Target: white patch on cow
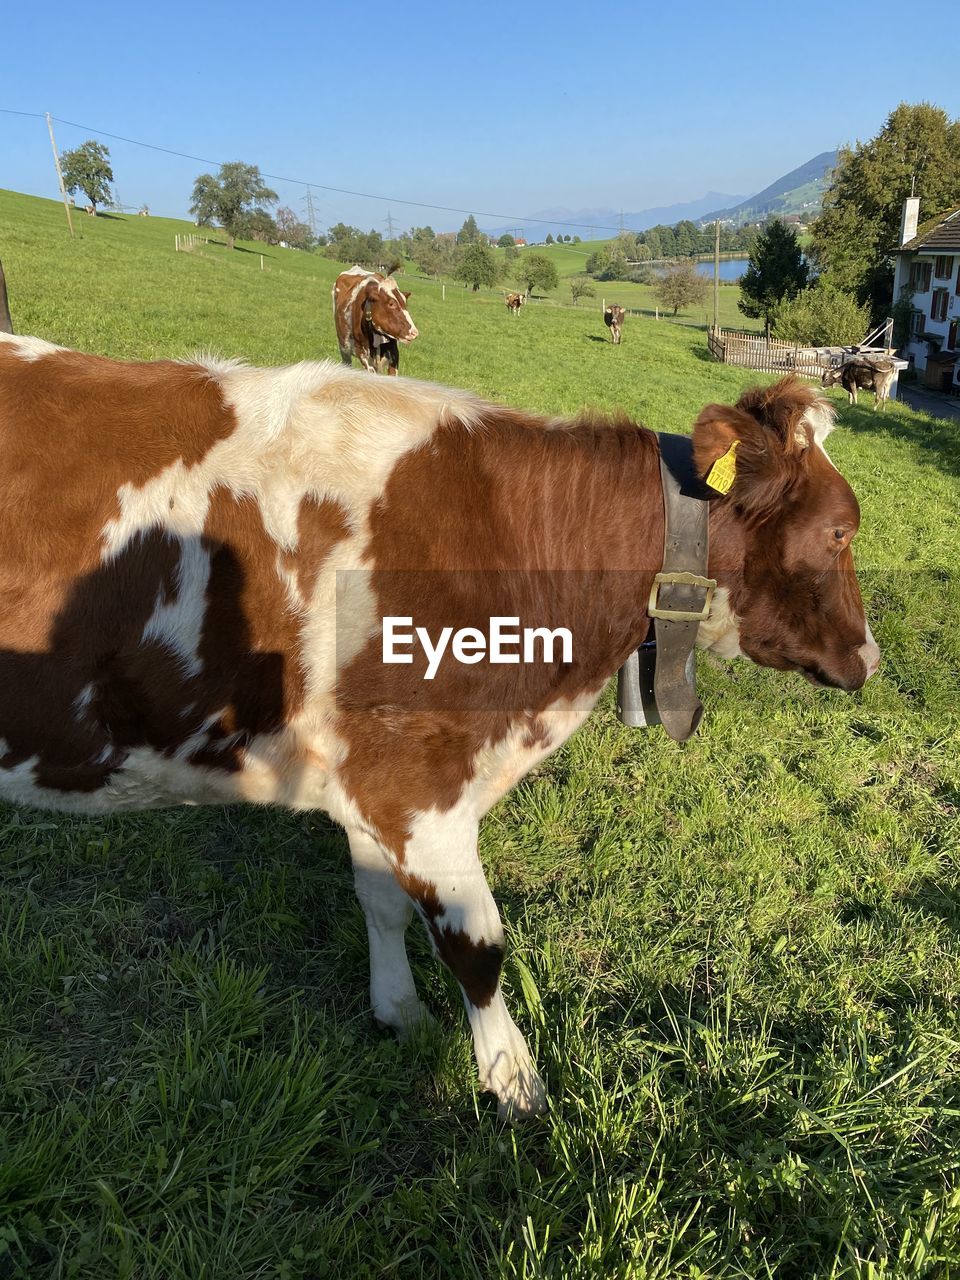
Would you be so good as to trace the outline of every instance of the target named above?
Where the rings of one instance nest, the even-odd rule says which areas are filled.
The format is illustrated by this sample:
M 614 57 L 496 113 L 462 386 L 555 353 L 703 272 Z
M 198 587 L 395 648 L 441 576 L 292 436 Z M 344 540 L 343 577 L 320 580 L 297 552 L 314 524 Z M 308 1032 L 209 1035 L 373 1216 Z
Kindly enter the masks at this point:
M 145 625 L 142 635 L 143 641 L 157 640 L 176 653 L 185 673 L 194 677 L 202 671 L 199 650 L 206 604 L 206 592 L 210 571 L 210 554 L 197 537 L 193 537 L 180 542 L 180 555 L 176 573 L 176 596 L 172 602 L 165 602 L 158 596 L 153 613 Z
M 859 647 L 858 652 L 864 664 L 866 672 L 867 681 L 876 673 L 880 664 L 881 652 L 876 642 L 868 622 L 865 622 L 865 644 Z
M 836 410 L 832 404 L 827 398 L 818 396 L 803 416 L 802 422 L 809 429 L 814 444 L 818 446 L 826 453 L 824 446 L 827 437 L 835 427 Z
M 4 344 L 13 349 L 13 354 L 25 361 L 34 361 L 42 358 L 68 349 L 39 338 L 27 336 L 13 335 L 0 332 L 0 344 Z
M 733 659 L 739 657 L 746 657 L 740 646 L 740 618 L 732 611 L 728 588 L 718 587 L 714 594 L 709 618 L 699 624 L 695 647 L 709 651 L 724 659 Z
M 431 1018 L 419 1000 L 406 952 L 404 935 L 413 913 L 412 903 L 397 882 L 392 865 L 376 841 L 363 831 L 349 831 L 349 838 L 356 892 L 365 914 L 369 945 L 371 1007 L 377 1021 L 402 1035 Z
M 8 802 L 80 814 L 104 814 L 192 804 L 218 804 L 233 803 L 244 798 L 236 774 L 205 768 L 156 751 L 148 747 L 138 747 L 123 753 L 123 764 L 111 773 L 102 787 L 95 791 L 64 791 L 38 785 L 35 774 L 40 759 L 35 756 L 15 766 L 0 770 L 0 798 Z M 91 758 L 89 763 L 106 764 L 117 752 L 108 745 Z

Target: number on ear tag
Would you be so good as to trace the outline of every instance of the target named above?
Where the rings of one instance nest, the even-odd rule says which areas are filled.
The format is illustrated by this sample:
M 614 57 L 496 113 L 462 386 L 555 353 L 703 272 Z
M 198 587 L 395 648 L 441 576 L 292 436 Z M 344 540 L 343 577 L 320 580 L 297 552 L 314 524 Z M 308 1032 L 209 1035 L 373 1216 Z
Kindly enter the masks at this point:
M 728 493 L 736 479 L 736 453 L 740 440 L 734 440 L 726 452 L 714 462 L 706 478 L 707 485 L 722 494 Z

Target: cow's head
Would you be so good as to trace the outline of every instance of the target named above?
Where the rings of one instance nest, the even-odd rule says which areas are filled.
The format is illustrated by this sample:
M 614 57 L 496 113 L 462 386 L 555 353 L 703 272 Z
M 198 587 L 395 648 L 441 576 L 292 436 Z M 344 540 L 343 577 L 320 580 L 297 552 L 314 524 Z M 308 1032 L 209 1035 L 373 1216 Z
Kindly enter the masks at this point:
M 822 376 L 821 385 L 826 388 L 833 386 L 840 382 L 842 375 L 842 366 L 838 366 L 825 370 Z
M 410 293 L 401 291 L 392 278 L 376 278 L 369 281 L 364 288 L 362 297 L 364 310 L 372 325 L 379 333 L 406 344 L 418 337 L 419 333 L 407 308 Z
M 861 687 L 879 666 L 879 652 L 865 618 L 850 545 L 861 522 L 855 494 L 827 456 L 822 444 L 833 424 L 833 412 L 827 402 L 795 377 L 745 393 L 735 406 L 708 405 L 698 417 L 693 434 L 696 469 L 707 480 L 715 463 L 723 459 L 717 482 L 725 467 L 733 485 L 712 506 L 710 572 L 726 592 L 719 611 L 730 616 L 702 625 L 702 638 L 720 653 L 732 656 L 738 651 L 761 665 L 801 672 L 815 683 L 851 690 Z

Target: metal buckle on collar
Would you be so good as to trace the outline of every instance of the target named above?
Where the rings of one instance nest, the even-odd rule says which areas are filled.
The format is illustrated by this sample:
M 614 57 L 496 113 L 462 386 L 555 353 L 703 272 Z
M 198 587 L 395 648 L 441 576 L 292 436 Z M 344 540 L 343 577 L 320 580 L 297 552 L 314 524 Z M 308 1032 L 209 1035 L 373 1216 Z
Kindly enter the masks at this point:
M 688 572 L 660 572 L 655 575 L 648 603 L 649 617 L 675 621 L 705 621 L 709 616 L 713 597 L 717 584 L 715 580 Z M 704 589 L 706 594 L 702 611 L 687 611 L 671 609 L 661 609 L 658 605 L 659 588 L 663 585 L 684 585 Z

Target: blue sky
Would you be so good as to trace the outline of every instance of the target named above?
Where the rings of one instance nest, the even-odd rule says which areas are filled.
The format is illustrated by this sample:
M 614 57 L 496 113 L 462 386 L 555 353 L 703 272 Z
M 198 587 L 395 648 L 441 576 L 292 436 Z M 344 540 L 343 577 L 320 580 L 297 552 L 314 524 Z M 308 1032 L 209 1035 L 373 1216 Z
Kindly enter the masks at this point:
M 93 7 L 54 3 L 9 6 L 4 17 L 0 108 L 51 114 L 88 127 L 56 126 L 61 150 L 79 144 L 95 128 L 217 161 L 243 159 L 267 172 L 389 197 L 370 201 L 314 190 L 318 218 L 383 228 L 389 210 L 399 227 L 430 222 L 436 229 L 460 224 L 462 217 L 399 204 L 400 198 L 473 210 L 514 217 L 552 206 L 639 209 L 696 198 L 711 190 L 749 195 L 817 153 L 875 133 L 897 101 L 931 100 L 960 116 L 956 51 L 921 39 L 901 3 L 727 3 L 571 5 L 567 3 L 466 6 L 444 3 L 310 5 L 291 0 L 276 10 L 261 3 Z M 109 140 L 120 200 L 164 214 L 185 214 L 194 177 L 207 166 Z M 0 186 L 40 195 L 57 196 L 44 122 L 0 113 Z M 304 188 L 273 181 L 282 201 L 303 212 Z

